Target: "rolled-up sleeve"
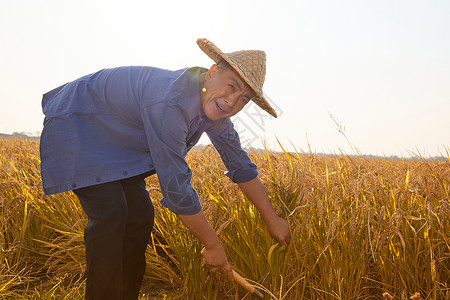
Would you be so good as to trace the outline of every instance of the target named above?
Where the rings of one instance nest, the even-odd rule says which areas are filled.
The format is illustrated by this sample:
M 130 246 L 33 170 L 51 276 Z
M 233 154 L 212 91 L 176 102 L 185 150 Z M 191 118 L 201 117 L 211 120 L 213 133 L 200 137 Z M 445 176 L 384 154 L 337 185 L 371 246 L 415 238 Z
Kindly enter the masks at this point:
M 189 215 L 195 214 L 201 211 L 201 206 L 198 195 L 191 183 L 192 173 L 186 161 L 187 150 L 185 141 L 189 130 L 189 119 L 185 112 L 179 107 L 175 105 L 167 105 L 163 102 L 159 102 L 143 109 L 142 113 L 147 139 L 149 145 L 150 153 L 158 178 L 163 196 L 161 204 L 176 214 Z
M 229 122 L 221 133 L 217 134 L 210 132 L 207 133 L 212 143 L 219 153 L 223 162 L 228 170 L 225 174 L 227 176 L 235 183 L 245 182 L 255 178 L 258 174 L 257 167 L 250 159 L 246 151 L 242 149 L 239 137 L 231 122 Z

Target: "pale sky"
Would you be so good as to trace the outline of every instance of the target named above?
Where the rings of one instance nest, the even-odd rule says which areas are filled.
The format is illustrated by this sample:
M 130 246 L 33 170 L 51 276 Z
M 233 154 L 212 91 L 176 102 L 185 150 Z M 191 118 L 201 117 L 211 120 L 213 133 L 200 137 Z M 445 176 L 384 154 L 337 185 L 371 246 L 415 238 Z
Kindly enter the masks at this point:
M 39 132 L 42 128 L 41 95 L 62 84 L 101 69 L 127 65 L 146 65 L 175 70 L 192 66 L 210 67 L 213 62 L 197 47 L 196 38 L 207 37 L 225 52 L 247 49 L 259 49 L 267 52 L 267 72 L 264 90 L 281 116 L 275 120 L 251 103 L 234 120 L 244 146 L 260 147 L 264 138 L 270 149 L 279 150 L 275 136 L 287 150 L 296 150 L 336 153 L 341 149 L 350 154 L 354 152 L 338 129 L 330 114 L 344 127 L 347 138 L 362 154 L 407 156 L 411 153 L 426 155 L 445 155 L 450 145 L 450 1 L 384 0 L 362 1 L 269 1 L 253 0 L 204 1 L 82 0 L 73 1 L 61 0 L 0 0 L 0 132 Z M 207 138 L 202 138 L 201 143 L 208 143 Z

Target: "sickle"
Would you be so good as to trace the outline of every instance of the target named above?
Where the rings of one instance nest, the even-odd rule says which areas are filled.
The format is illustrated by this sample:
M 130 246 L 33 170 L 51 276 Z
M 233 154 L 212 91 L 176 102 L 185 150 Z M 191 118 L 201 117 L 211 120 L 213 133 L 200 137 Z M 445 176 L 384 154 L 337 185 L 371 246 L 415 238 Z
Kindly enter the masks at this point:
M 244 278 L 234 270 L 232 270 L 234 277 L 235 280 L 243 287 L 249 292 L 253 294 L 262 299 L 264 298 L 264 296 L 261 291 L 251 284 Z

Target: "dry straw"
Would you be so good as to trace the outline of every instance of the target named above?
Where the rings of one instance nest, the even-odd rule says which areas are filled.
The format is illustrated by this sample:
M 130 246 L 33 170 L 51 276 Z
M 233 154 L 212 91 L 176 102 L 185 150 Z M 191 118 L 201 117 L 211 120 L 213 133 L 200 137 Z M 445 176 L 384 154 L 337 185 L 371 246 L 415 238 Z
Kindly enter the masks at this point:
M 402 299 L 449 299 L 450 278 L 449 233 L 450 158 L 445 161 L 435 161 L 428 159 L 407 160 L 373 159 L 340 155 L 322 157 L 295 151 L 297 153 L 251 152 L 250 156 L 257 165 L 272 202 L 278 213 L 288 219 L 293 239 L 288 248 L 277 244 L 269 235 L 260 216 L 235 185 L 223 175 L 224 167 L 216 151 L 210 148 L 192 151 L 187 158 L 193 172 L 193 184 L 203 202 L 205 214 L 218 233 L 234 269 L 254 283 L 272 299 L 365 299 L 369 298 Z M 85 268 L 82 234 L 86 218 L 75 196 L 69 193 L 48 197 L 43 195 L 39 173 L 38 142 L 13 139 L 0 139 L 0 207 L 2 215 L 0 233 L 1 250 L 0 299 L 83 299 Z M 247 294 L 246 290 L 227 280 L 223 272 L 213 273 L 203 266 L 200 252 L 202 246 L 183 226 L 176 216 L 159 205 L 157 201 L 161 196 L 156 176 L 146 182 L 157 209 L 155 228 L 147 253 L 148 266 L 142 290 L 142 299 L 244 299 Z

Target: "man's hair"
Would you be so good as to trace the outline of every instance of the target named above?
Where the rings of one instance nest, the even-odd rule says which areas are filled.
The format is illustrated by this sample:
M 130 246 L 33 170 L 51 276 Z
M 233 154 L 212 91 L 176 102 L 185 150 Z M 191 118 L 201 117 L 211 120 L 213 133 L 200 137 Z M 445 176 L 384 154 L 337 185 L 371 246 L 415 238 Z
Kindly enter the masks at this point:
M 227 68 L 230 70 L 231 70 L 240 77 L 241 77 L 237 72 L 226 60 L 222 58 L 217 64 L 219 71 L 224 69 Z M 253 94 L 252 98 L 256 96 L 256 95 L 252 88 L 248 85 L 246 81 L 241 78 L 244 83 L 249 89 Z
M 217 64 L 217 65 L 219 68 L 220 69 L 224 67 L 229 69 L 233 70 L 229 63 L 224 59 L 222 58 Z

